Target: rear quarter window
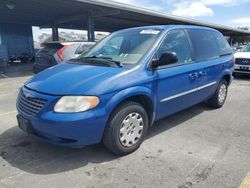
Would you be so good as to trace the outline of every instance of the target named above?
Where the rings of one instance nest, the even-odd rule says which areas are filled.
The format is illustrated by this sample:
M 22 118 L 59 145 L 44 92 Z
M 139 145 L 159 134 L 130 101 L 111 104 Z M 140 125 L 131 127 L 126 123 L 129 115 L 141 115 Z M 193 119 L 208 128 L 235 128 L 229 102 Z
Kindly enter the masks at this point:
M 219 55 L 225 55 L 232 54 L 233 50 L 232 49 L 225 38 L 221 33 L 217 32 L 213 32 L 219 49 Z
M 196 59 L 196 61 L 204 61 L 213 59 L 219 57 L 219 48 L 217 43 L 216 40 L 215 33 L 217 32 L 207 30 L 191 29 L 187 31 L 189 33 L 192 44 Z

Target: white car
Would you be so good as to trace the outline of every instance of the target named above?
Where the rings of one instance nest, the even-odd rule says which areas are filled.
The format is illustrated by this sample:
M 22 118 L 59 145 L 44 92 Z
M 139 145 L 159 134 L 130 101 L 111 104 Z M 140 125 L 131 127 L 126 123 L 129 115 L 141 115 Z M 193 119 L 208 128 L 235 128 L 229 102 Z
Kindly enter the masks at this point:
M 236 52 L 234 55 L 235 59 L 235 63 L 234 74 L 250 74 L 250 44 L 246 45 L 240 52 Z

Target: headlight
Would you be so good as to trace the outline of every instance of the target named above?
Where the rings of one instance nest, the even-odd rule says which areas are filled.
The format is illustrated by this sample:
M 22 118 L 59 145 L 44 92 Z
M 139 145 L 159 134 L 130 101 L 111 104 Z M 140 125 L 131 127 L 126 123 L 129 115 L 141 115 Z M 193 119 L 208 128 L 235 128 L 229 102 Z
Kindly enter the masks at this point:
M 99 103 L 99 98 L 94 96 L 64 96 L 57 102 L 54 108 L 54 111 L 57 112 L 65 112 L 69 113 L 76 112 L 81 112 L 89 110 L 95 108 Z

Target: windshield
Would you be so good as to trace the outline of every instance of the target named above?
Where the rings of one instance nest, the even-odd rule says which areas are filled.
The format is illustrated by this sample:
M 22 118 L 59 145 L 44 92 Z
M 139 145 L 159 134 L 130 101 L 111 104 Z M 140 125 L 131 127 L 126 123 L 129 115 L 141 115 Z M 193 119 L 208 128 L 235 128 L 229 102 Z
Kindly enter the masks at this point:
M 161 30 L 151 29 L 140 29 L 136 28 L 138 29 L 133 29 L 117 32 L 112 34 L 103 40 L 95 46 L 88 52 L 82 55 L 80 58 L 88 57 L 99 58 L 109 58 L 122 64 L 136 64 L 150 48 L 159 36 L 161 32 Z
M 250 44 L 249 44 L 244 48 L 243 47 L 242 52 L 250 52 Z

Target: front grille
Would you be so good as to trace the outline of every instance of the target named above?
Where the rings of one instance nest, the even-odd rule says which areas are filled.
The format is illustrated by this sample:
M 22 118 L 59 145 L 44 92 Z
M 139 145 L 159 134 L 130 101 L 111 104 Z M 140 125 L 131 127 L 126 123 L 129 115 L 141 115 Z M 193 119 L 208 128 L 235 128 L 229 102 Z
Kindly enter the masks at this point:
M 250 59 L 242 58 L 236 58 L 235 60 L 235 64 L 244 65 L 250 65 Z
M 237 71 L 249 73 L 250 72 L 249 68 L 247 71 L 247 69 L 243 70 L 245 69 L 234 69 Z
M 17 101 L 17 107 L 19 112 L 29 116 L 33 116 L 37 114 L 43 107 L 47 101 L 47 100 L 30 96 L 28 96 L 26 97 L 22 90 L 20 90 Z

